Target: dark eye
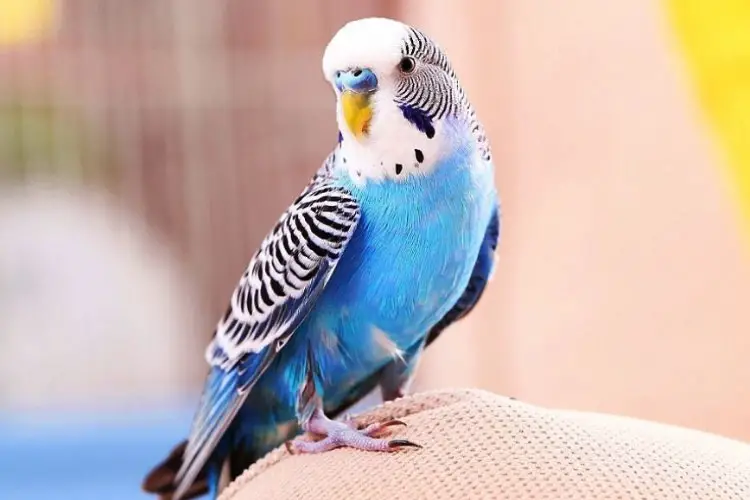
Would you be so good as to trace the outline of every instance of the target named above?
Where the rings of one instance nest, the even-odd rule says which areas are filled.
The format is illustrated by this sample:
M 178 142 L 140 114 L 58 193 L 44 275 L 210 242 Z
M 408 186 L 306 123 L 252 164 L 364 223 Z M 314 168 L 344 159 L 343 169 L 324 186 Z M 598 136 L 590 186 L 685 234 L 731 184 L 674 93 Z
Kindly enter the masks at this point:
M 409 74 L 413 72 L 416 66 L 416 63 L 413 57 L 406 56 L 401 59 L 398 65 L 399 70 L 403 73 Z

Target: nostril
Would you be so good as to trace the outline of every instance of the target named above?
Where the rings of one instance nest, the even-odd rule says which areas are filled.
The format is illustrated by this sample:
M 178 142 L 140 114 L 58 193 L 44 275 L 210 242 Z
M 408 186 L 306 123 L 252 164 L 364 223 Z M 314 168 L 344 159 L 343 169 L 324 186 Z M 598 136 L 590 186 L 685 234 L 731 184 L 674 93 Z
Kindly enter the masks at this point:
M 362 73 L 362 71 L 359 67 L 352 72 L 352 74 L 355 78 L 356 77 L 360 76 Z

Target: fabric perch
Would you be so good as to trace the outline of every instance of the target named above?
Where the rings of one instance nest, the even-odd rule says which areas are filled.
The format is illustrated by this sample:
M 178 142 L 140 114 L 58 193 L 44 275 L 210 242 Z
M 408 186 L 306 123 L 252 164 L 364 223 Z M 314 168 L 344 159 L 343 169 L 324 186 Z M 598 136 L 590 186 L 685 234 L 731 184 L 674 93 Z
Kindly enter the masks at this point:
M 380 500 L 385 499 L 493 499 L 535 500 L 550 499 L 601 500 L 750 500 L 750 445 L 690 429 L 608 415 L 546 409 L 478 390 L 424 392 L 387 403 L 355 418 L 360 424 L 395 418 L 405 421 L 408 427 L 397 430 L 394 437 L 413 440 L 424 445 L 424 449 L 387 454 L 341 449 L 318 455 L 290 455 L 283 446 L 273 451 L 250 468 L 225 489 L 219 500 L 332 499 Z

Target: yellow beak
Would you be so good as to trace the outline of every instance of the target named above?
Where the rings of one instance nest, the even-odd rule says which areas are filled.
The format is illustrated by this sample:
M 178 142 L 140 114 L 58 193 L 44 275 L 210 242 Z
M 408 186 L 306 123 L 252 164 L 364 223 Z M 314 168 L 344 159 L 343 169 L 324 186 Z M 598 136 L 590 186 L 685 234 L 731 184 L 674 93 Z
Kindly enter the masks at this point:
M 342 110 L 345 121 L 349 129 L 356 139 L 360 139 L 367 136 L 369 132 L 369 126 L 373 115 L 370 103 L 371 93 L 356 92 L 349 90 L 345 90 L 341 96 Z

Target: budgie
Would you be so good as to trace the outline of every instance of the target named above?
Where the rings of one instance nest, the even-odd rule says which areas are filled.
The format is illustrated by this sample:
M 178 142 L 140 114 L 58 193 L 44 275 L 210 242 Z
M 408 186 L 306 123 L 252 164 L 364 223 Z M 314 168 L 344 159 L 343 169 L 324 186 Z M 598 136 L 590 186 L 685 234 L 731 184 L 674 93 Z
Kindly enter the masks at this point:
M 320 453 L 339 447 L 385 452 L 426 445 L 382 436 L 383 432 L 402 421 L 385 421 L 360 429 L 349 419 L 337 418 L 346 408 L 379 386 L 384 401 L 406 394 L 422 354 L 447 326 L 466 315 L 478 303 L 493 270 L 500 229 L 500 208 L 489 141 L 444 51 L 421 30 L 394 20 L 367 17 L 346 24 L 332 37 L 323 54 L 322 70 L 336 97 L 336 119 L 339 131 L 335 147 L 291 206 L 285 211 L 251 259 L 238 284 L 205 352 L 209 370 L 189 437 L 147 475 L 143 488 L 164 498 L 191 498 L 208 493 L 214 499 L 225 484 L 270 450 L 285 443 L 293 453 Z M 321 436 L 317 441 L 300 439 L 305 432 Z

